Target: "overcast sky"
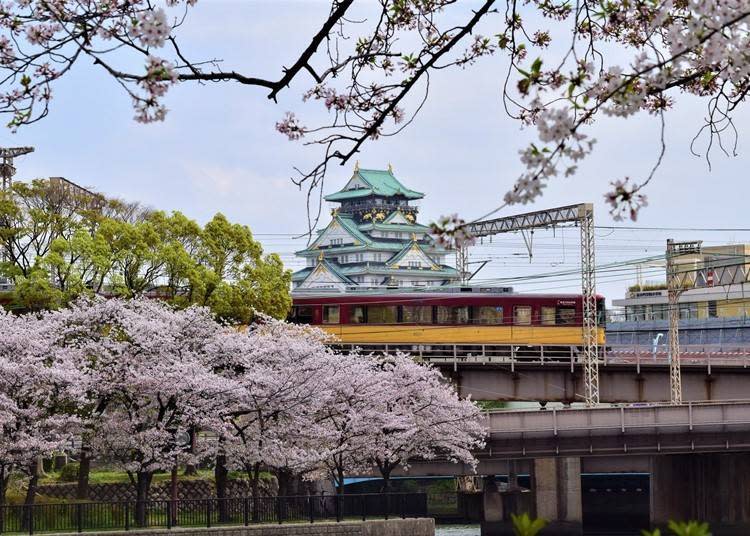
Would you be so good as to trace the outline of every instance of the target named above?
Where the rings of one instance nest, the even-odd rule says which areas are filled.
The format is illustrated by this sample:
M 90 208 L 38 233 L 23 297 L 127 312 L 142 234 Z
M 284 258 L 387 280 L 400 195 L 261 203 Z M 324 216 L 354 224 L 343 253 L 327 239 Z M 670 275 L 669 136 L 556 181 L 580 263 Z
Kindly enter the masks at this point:
M 268 100 L 262 89 L 231 84 L 185 85 L 172 89 L 165 101 L 170 111 L 164 124 L 140 125 L 132 121 L 132 107 L 118 85 L 90 64 L 82 64 L 57 85 L 51 113 L 45 120 L 16 134 L 0 132 L 2 146 L 34 145 L 37 152 L 18 161 L 19 179 L 60 175 L 111 196 L 118 196 L 164 210 L 179 210 L 203 223 L 219 210 L 235 221 L 249 225 L 268 250 L 279 252 L 290 268 L 300 268 L 290 253 L 305 246 L 302 240 L 293 241 L 289 235 L 305 230 L 305 196 L 289 181 L 293 167 L 312 163 L 317 153 L 289 141 L 274 130 L 274 123 L 289 109 L 304 119 L 317 113 L 317 107 L 303 104 L 300 97 L 311 81 L 306 80 L 282 94 L 278 104 Z M 427 193 L 421 204 L 421 220 L 426 222 L 453 211 L 470 220 L 496 207 L 521 170 L 517 154 L 529 135 L 502 112 L 499 83 L 506 64 L 503 57 L 491 57 L 468 69 L 441 72 L 433 76 L 430 98 L 416 121 L 398 136 L 367 144 L 359 159 L 362 167 L 385 169 L 390 162 L 398 178 L 408 187 Z M 659 227 L 733 228 L 750 227 L 747 223 L 750 123 L 747 112 L 736 117 L 739 134 L 738 158 L 715 156 L 711 172 L 704 161 L 691 155 L 688 146 L 704 114 L 705 102 L 678 97 L 678 108 L 667 115 L 668 151 L 661 169 L 647 192 L 650 203 L 636 226 Z M 278 78 L 281 66 L 293 62 L 326 15 L 326 1 L 248 1 L 200 0 L 180 33 L 183 49 L 196 58 L 221 58 L 231 67 L 247 74 Z M 536 205 L 518 208 L 518 212 L 580 202 L 594 202 L 597 226 L 622 225 L 612 221 L 602 200 L 609 181 L 626 176 L 642 179 L 657 157 L 658 123 L 646 114 L 633 119 L 601 121 L 590 130 L 599 141 L 594 154 L 584 162 L 575 178 L 556 180 Z M 535 233 L 535 261 L 529 265 L 520 235 L 509 235 L 474 249 L 474 259 L 492 261 L 476 278 L 482 280 L 552 272 L 577 266 L 578 259 L 577 233 L 571 230 Z M 667 237 L 704 239 L 708 243 L 748 241 L 750 232 L 693 232 L 598 229 L 598 262 L 602 264 L 660 254 Z M 599 290 L 610 298 L 619 297 L 636 276 L 634 268 L 601 273 Z M 520 290 L 577 290 L 577 275 L 561 276 L 516 286 Z M 352 165 L 330 171 L 324 192 L 338 190 L 351 175 Z M 649 280 L 661 277 L 660 268 L 645 268 Z M 360 0 L 363 13 L 367 13 L 367 0 Z M 500 31 L 490 26 L 483 29 L 488 34 Z

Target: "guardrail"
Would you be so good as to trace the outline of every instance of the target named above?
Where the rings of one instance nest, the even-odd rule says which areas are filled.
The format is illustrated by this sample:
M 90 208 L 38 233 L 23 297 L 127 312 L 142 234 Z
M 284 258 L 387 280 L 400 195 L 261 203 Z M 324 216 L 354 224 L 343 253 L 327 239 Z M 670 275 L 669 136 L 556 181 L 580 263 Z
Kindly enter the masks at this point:
M 456 371 L 459 366 L 472 365 L 509 365 L 512 372 L 519 365 L 536 365 L 567 366 L 572 372 L 581 362 L 581 346 L 569 345 L 538 345 L 442 344 L 425 345 L 409 344 L 389 344 L 371 345 L 339 344 L 334 347 L 344 351 L 350 351 L 356 348 L 363 352 L 384 353 L 399 351 L 406 352 L 419 359 L 441 366 L 452 366 Z M 710 370 L 712 366 L 729 366 L 747 368 L 750 363 L 750 346 L 734 345 L 681 345 L 680 361 L 683 366 L 706 366 Z M 667 367 L 671 359 L 665 346 L 625 345 L 617 344 L 601 346 L 599 363 L 603 365 L 634 365 L 639 373 L 641 366 Z
M 689 402 L 679 405 L 664 403 L 642 403 L 612 407 L 582 408 L 543 409 L 486 412 L 490 433 L 493 437 L 535 434 L 547 434 L 554 436 L 564 433 L 570 435 L 591 435 L 597 432 L 609 431 L 616 436 L 636 431 L 641 434 L 644 430 L 663 433 L 667 430 L 682 432 L 704 431 L 728 426 L 750 429 L 750 400 L 718 401 Z
M 423 493 L 383 493 L 372 494 L 332 495 L 328 494 L 272 497 L 181 500 L 88 502 L 0 506 L 0 533 L 73 532 L 140 529 L 144 528 L 209 527 L 220 525 L 247 525 L 259 523 L 313 523 L 317 521 L 334 521 L 397 517 L 423 517 L 427 515 L 427 495 Z
M 647 454 L 750 451 L 750 401 L 735 402 L 687 403 L 680 405 L 652 404 L 602 408 L 493 412 L 488 415 L 490 434 L 487 450 L 480 458 L 506 458 L 560 456 L 638 455 Z

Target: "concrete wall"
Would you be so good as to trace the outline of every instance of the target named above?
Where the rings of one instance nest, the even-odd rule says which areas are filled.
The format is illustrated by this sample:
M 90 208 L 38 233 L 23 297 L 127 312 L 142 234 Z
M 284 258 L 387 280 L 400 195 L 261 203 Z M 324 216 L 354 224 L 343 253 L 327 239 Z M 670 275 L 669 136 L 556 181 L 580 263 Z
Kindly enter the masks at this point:
M 696 519 L 708 522 L 715 536 L 734 534 L 746 535 L 750 533 L 750 453 L 731 454 L 709 454 L 654 456 L 652 460 L 651 505 L 651 518 L 653 526 L 664 526 L 669 519 L 682 520 Z
M 252 526 L 199 528 L 151 529 L 125 531 L 87 532 L 87 536 L 166 536 L 170 535 L 189 536 L 295 536 L 299 535 L 314 536 L 434 536 L 435 532 L 434 520 L 430 518 L 406 518 L 408 519 L 370 520 L 362 522 L 352 521 L 336 523 L 324 522 L 309 524 L 261 525 Z

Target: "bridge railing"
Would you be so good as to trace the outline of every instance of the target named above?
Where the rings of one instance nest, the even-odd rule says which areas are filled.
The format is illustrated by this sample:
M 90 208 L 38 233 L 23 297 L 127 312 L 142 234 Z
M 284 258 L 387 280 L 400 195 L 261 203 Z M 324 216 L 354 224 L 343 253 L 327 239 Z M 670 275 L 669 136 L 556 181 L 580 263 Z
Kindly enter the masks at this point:
M 611 407 L 520 410 L 487 412 L 486 416 L 491 437 L 495 439 L 546 437 L 578 435 L 588 436 L 605 434 L 610 435 L 682 433 L 689 432 L 722 432 L 728 430 L 750 430 L 750 400 L 689 402 L 679 405 L 664 403 L 643 403 Z
M 368 345 L 340 344 L 336 348 L 346 352 L 356 349 L 366 353 L 390 353 L 399 351 L 404 352 L 424 361 L 443 367 L 452 367 L 456 370 L 459 366 L 474 365 L 508 365 L 513 372 L 516 365 L 565 366 L 572 370 L 581 363 L 581 347 L 574 345 L 505 345 L 483 344 L 436 344 L 428 345 L 406 344 L 372 344 Z M 730 366 L 747 368 L 750 363 L 750 345 L 682 345 L 680 355 L 681 365 L 688 366 Z M 633 365 L 637 368 L 653 366 L 667 367 L 671 359 L 665 346 L 618 344 L 602 346 L 599 351 L 601 365 Z

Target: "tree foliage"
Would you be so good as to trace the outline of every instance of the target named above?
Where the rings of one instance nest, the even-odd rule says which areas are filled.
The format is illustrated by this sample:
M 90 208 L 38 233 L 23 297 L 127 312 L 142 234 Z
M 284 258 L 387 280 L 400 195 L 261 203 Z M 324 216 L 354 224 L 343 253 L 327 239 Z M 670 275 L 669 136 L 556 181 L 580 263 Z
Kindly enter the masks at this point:
M 248 324 L 256 310 L 278 318 L 285 317 L 291 302 L 289 293 L 290 275 L 276 254 L 265 255 L 248 227 L 230 222 L 221 214 L 217 214 L 203 227 L 180 212 L 167 213 L 143 209 L 137 205 L 97 197 L 95 206 L 90 196 L 62 195 L 47 180 L 36 180 L 29 184 L 16 182 L 9 191 L 0 193 L 0 237 L 4 262 L 0 263 L 0 273 L 16 282 L 11 304 L 21 310 L 55 309 L 81 296 L 99 295 L 127 297 L 151 295 L 182 306 L 196 304 L 209 306 L 220 319 Z
M 326 14 L 311 29 L 308 44 L 272 78 L 217 61 L 209 50 L 187 52 L 179 30 L 198 0 L 170 0 L 156 4 L 147 0 L 74 2 L 66 0 L 10 0 L 0 10 L 1 113 L 7 114 L 11 129 L 37 121 L 47 115 L 56 81 L 75 72 L 75 64 L 90 61 L 106 76 L 114 78 L 133 101 L 137 121 L 163 120 L 167 112 L 162 100 L 175 83 L 228 82 L 263 88 L 271 100 L 301 83 L 309 85 L 300 98 L 323 107 L 328 115 L 324 122 L 310 125 L 289 111 L 276 125 L 286 137 L 321 147 L 319 163 L 301 172 L 295 180 L 319 186 L 329 165 L 346 163 L 371 140 L 399 133 L 428 100 L 432 74 L 441 70 L 469 68 L 486 55 L 504 56 L 507 67 L 501 81 L 503 103 L 508 116 L 536 130 L 536 141 L 519 148 L 524 171 L 504 196 L 504 204 L 533 202 L 554 177 L 575 174 L 580 161 L 595 149 L 590 127 L 601 115 L 625 119 L 641 111 L 655 115 L 663 136 L 655 149 L 655 168 L 640 181 L 616 176 L 606 197 L 616 218 L 635 217 L 647 200 L 642 191 L 661 161 L 665 148 L 663 132 L 665 111 L 674 106 L 679 92 L 705 99 L 708 107 L 691 149 L 709 158 L 713 150 L 734 154 L 737 132 L 732 118 L 750 91 L 750 62 L 747 58 L 749 3 L 745 0 L 676 1 L 540 0 L 529 1 L 381 0 L 362 8 L 352 0 L 332 0 Z

